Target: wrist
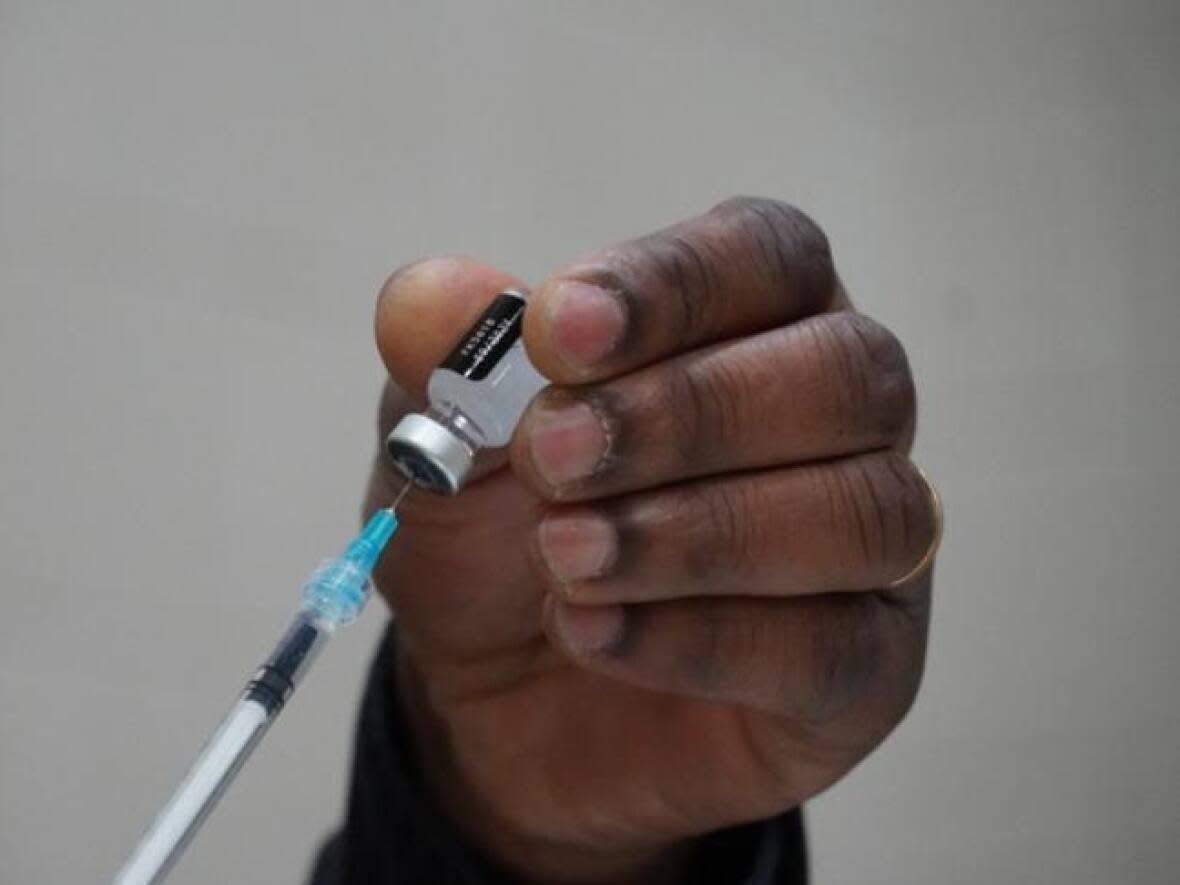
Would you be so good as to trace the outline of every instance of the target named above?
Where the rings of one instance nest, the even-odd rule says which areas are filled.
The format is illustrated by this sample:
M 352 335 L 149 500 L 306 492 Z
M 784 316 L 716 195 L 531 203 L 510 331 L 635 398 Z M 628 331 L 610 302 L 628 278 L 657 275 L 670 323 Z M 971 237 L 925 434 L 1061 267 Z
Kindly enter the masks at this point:
M 425 683 L 412 658 L 399 647 L 390 678 L 395 679 L 396 695 L 400 698 L 407 739 L 422 788 L 461 837 L 492 865 L 527 883 L 549 883 L 553 885 L 674 885 L 687 879 L 692 840 L 622 846 L 553 838 L 516 824 L 488 789 L 481 789 L 462 773 L 455 757 L 462 755 L 455 745 L 455 732 L 445 715 L 432 707 Z

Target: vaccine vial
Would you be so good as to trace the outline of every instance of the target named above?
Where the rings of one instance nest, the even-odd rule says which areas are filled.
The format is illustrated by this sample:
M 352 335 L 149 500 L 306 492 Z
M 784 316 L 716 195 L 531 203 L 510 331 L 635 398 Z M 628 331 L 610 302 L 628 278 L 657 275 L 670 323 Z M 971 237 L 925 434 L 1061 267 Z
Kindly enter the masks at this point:
M 501 292 L 428 379 L 428 410 L 409 414 L 401 419 L 386 439 L 386 448 L 397 468 L 418 486 L 443 494 L 456 494 L 462 488 L 480 450 L 507 446 L 519 419 L 531 398 L 549 382 L 529 362 L 521 335 L 527 295 L 515 290 Z

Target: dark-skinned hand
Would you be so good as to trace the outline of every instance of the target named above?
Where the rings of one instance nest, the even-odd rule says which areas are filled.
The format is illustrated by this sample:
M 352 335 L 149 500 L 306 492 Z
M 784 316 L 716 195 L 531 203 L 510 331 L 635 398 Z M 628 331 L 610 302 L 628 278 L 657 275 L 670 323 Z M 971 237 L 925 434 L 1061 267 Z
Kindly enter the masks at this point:
M 854 310 L 838 281 L 826 237 L 806 215 L 781 202 L 740 197 L 660 232 L 605 248 L 562 269 L 535 289 L 526 314 L 525 342 L 534 364 L 553 383 L 530 404 L 502 461 L 453 499 L 416 490 L 402 506 L 404 529 L 379 568 L 378 584 L 398 615 L 398 681 L 429 787 L 465 835 L 495 862 L 527 881 L 576 883 L 675 882 L 694 836 L 781 813 L 826 789 L 868 754 L 899 723 L 915 696 L 923 666 L 931 583 L 928 562 L 939 522 L 930 490 L 908 456 L 916 416 L 913 384 L 904 351 L 892 333 Z M 498 291 L 523 282 L 468 259 L 430 259 L 395 272 L 381 292 L 376 321 L 378 345 L 391 378 L 382 405 L 382 434 L 407 410 L 422 407 L 428 374 Z M 368 506 L 387 504 L 402 480 L 379 456 Z

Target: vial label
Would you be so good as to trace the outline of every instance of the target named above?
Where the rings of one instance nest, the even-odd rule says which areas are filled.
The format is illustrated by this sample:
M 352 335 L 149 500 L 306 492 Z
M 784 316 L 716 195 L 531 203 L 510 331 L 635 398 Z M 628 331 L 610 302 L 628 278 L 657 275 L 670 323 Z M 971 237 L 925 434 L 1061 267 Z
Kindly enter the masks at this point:
M 449 370 L 471 380 L 482 380 L 520 338 L 526 301 L 514 292 L 504 292 L 498 295 L 465 336 L 438 368 Z

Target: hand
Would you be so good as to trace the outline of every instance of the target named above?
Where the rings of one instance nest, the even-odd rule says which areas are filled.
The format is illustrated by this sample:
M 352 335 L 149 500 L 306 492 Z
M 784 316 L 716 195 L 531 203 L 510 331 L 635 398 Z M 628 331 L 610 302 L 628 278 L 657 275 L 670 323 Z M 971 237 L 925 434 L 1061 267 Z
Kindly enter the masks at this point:
M 511 445 L 511 459 L 451 500 L 416 491 L 403 504 L 404 529 L 379 569 L 379 586 L 399 614 L 399 682 L 431 786 L 467 836 L 515 874 L 540 882 L 672 881 L 686 842 L 704 832 L 777 814 L 815 795 L 849 771 L 901 720 L 917 691 L 923 662 L 937 518 L 930 490 L 907 456 L 914 428 L 914 389 L 904 351 L 887 329 L 853 311 L 838 282 L 825 236 L 806 216 L 781 202 L 742 198 L 658 233 L 607 248 L 558 272 L 537 289 L 526 314 L 525 341 L 534 363 L 553 383 L 528 408 Z M 521 281 L 468 260 L 444 258 L 413 264 L 392 276 L 379 299 L 376 338 L 392 379 L 383 402 L 383 434 L 406 408 L 421 406 L 427 375 L 496 292 Z M 379 457 L 369 506 L 385 503 L 401 482 Z

